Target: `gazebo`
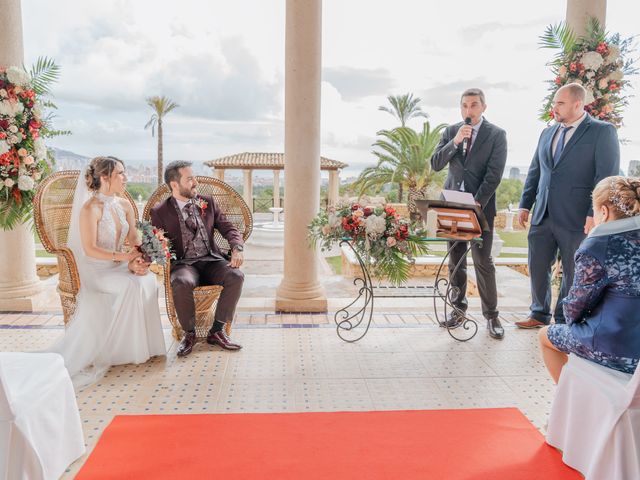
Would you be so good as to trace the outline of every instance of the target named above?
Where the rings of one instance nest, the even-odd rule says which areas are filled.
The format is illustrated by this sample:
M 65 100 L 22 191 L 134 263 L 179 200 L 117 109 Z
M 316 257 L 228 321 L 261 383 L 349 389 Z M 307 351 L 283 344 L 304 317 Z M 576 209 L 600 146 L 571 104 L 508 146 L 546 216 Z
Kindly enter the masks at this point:
M 280 207 L 280 182 L 279 175 L 285 166 L 285 153 L 244 152 L 204 162 L 208 166 L 212 168 L 215 177 L 224 180 L 225 170 L 243 170 L 244 180 L 243 196 L 249 208 L 253 210 L 253 181 L 252 174 L 253 170 L 273 170 L 273 201 L 274 207 Z M 339 182 L 340 170 L 348 166 L 348 164 L 324 157 L 320 157 L 320 169 L 329 171 L 328 198 L 328 205 L 336 205 L 339 195 Z

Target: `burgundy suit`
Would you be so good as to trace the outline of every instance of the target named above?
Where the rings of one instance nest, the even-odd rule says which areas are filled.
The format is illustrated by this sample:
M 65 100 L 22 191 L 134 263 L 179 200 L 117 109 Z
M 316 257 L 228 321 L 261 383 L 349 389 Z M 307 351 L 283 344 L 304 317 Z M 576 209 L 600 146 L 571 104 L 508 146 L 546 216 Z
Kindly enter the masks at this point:
M 226 217 L 212 197 L 198 194 L 198 199 L 206 200 L 207 206 L 203 209 L 198 208 L 199 220 L 203 223 L 211 250 L 208 255 L 196 258 L 185 258 L 185 249 L 183 231 L 184 221 L 181 221 L 177 203 L 173 195 L 151 209 L 151 221 L 153 225 L 164 230 L 166 236 L 171 242 L 176 258 L 171 264 L 171 286 L 178 319 L 185 333 L 195 329 L 195 305 L 193 295 L 193 288 L 204 285 L 222 285 L 224 288 L 217 305 L 215 316 L 216 321 L 224 323 L 230 322 L 234 319 L 235 308 L 240 297 L 244 276 L 241 271 L 228 265 L 228 252 L 224 252 L 214 243 L 214 228 L 226 239 L 232 248 L 237 245 L 243 245 L 242 235 Z

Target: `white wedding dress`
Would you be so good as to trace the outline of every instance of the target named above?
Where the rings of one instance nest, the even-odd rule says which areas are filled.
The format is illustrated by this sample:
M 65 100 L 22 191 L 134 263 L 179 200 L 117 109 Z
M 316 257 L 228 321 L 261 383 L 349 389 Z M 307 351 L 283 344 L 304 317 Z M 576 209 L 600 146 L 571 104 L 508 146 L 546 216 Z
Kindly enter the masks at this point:
M 155 275 L 150 273 L 144 276 L 138 276 L 129 271 L 127 262 L 116 263 L 110 260 L 98 260 L 85 255 L 79 239 L 79 215 L 80 201 L 89 195 L 87 191 L 78 185 L 73 209 L 69 243 L 78 264 L 81 284 L 75 312 L 67 326 L 65 334 L 50 350 L 62 355 L 75 387 L 81 388 L 99 380 L 112 365 L 145 363 L 151 356 L 166 355 L 166 349 L 161 324 Z M 98 194 L 97 198 L 104 203 L 102 219 L 98 222 L 97 245 L 109 251 L 121 251 L 129 229 L 125 213 L 117 198 Z M 116 217 L 121 228 L 119 239 L 117 231 Z M 80 175 L 78 183 L 84 185 L 84 174 Z

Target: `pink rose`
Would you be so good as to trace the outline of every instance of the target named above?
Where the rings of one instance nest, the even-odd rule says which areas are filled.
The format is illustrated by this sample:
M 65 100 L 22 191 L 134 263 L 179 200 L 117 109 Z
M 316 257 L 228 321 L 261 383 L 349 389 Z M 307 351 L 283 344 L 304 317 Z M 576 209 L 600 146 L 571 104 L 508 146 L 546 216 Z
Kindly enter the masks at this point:
M 23 157 L 27 155 L 28 152 L 27 151 L 25 148 L 20 148 L 18 151 L 18 155 Z
M 331 227 L 328 226 L 330 225 L 324 225 L 321 230 L 323 235 L 329 235 L 331 232 Z
M 397 243 L 396 239 L 393 237 L 388 237 L 386 241 L 387 247 L 394 247 Z
M 25 156 L 24 161 L 25 165 L 30 165 L 34 163 L 34 159 L 32 155 L 31 157 L 30 155 L 26 157 Z

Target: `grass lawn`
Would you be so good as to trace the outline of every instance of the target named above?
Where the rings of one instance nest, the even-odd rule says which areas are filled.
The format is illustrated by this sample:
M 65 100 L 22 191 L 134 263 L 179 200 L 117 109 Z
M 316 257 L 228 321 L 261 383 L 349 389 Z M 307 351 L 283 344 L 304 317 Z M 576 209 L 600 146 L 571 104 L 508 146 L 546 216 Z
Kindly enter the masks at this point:
M 524 230 L 520 231 L 506 232 L 498 230 L 499 237 L 504 241 L 503 247 L 514 247 L 527 248 L 528 246 L 527 236 L 528 232 Z
M 325 259 L 331 267 L 333 270 L 335 274 L 340 275 L 342 271 L 342 262 L 341 257 L 339 254 L 338 256 L 326 257 Z

